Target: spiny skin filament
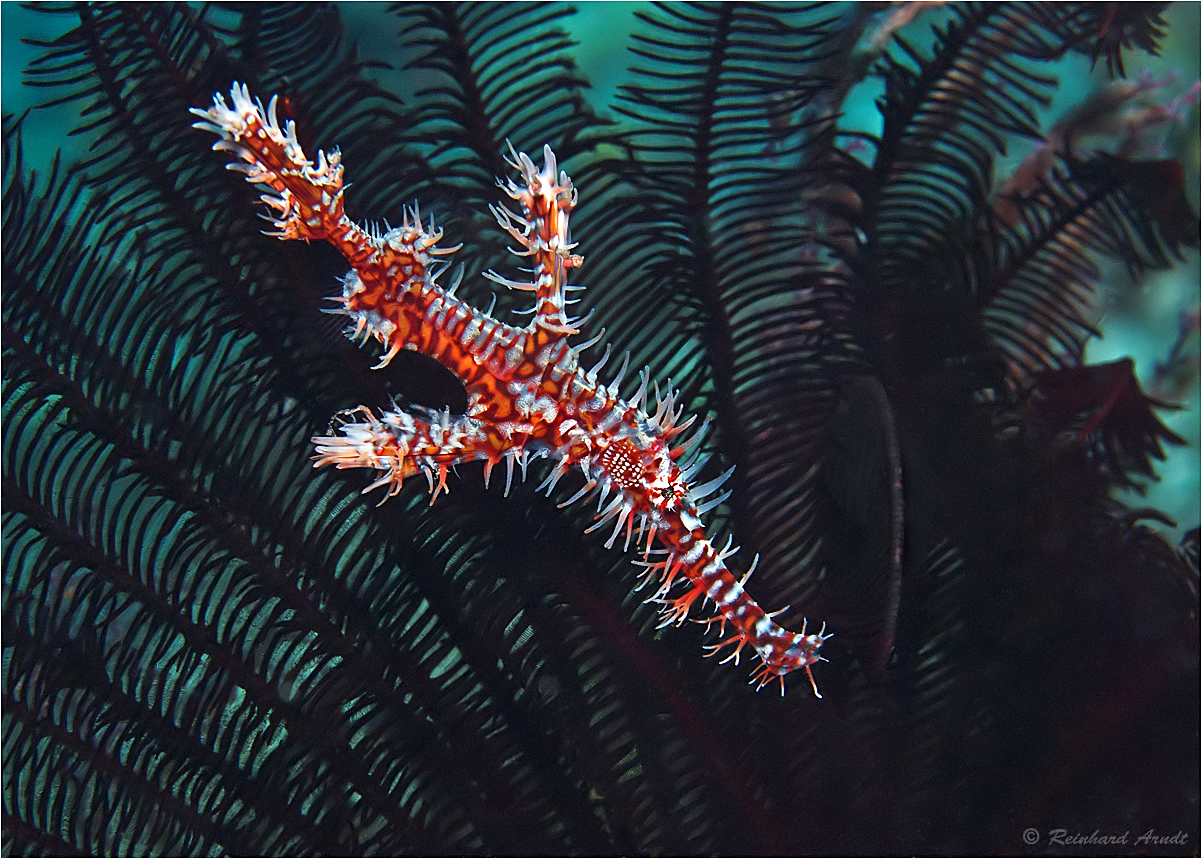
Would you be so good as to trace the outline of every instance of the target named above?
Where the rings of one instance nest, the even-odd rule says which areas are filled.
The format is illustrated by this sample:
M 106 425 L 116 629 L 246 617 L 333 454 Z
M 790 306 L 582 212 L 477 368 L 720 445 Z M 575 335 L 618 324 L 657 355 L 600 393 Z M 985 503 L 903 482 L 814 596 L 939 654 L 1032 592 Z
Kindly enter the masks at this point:
M 422 409 L 373 411 L 364 406 L 338 416 L 329 436 L 315 437 L 315 467 L 373 468 L 379 475 L 363 492 L 385 488 L 384 500 L 400 492 L 405 477 L 424 475 L 434 500 L 448 490 L 447 469 L 464 462 L 483 459 L 486 486 L 495 465 L 506 462 L 506 496 L 517 464 L 524 476 L 531 458 L 547 457 L 555 464 L 541 487 L 549 492 L 573 466 L 582 470 L 586 484 L 564 505 L 589 496 L 600 497 L 594 530 L 613 524 L 606 545 L 643 546 L 644 585 L 658 578 L 659 586 L 651 600 L 661 605 L 662 626 L 684 622 L 695 602 L 713 601 L 718 613 L 702 622 L 734 630 L 709 651 L 733 648 L 724 661 L 736 660 L 748 645 L 762 661 L 750 680 L 759 689 L 776 678 L 784 694 L 786 673 L 804 668 L 818 696 L 811 669 L 828 634 L 784 630 L 751 598 L 731 572 L 724 561 L 738 549 L 718 549 L 708 539 L 700 517 L 727 496 L 702 500 L 718 491 L 730 472 L 698 486 L 690 483 L 705 462 L 700 450 L 706 424 L 689 441 L 673 442 L 695 419 L 683 420 L 670 384 L 665 395 L 654 385 L 655 412 L 648 414 L 648 373 L 630 401 L 618 396 L 626 363 L 607 386 L 598 379 L 605 358 L 588 371 L 579 365 L 579 353 L 596 341 L 574 347 L 567 344 L 579 321 L 566 315 L 567 273 L 583 263 L 569 237 L 569 216 L 577 201 L 577 191 L 547 145 L 541 171 L 525 153 L 509 152 L 522 181 L 502 185 L 520 212 L 494 206 L 496 221 L 519 246 L 515 253 L 530 260 L 530 280 L 513 281 L 489 271 L 486 277 L 511 289 L 534 292 L 534 316 L 526 327 L 511 327 L 455 297 L 455 288 L 438 284 L 456 247 L 438 248 L 443 231 L 423 224 L 415 206 L 400 226 L 381 235 L 352 223 L 343 212 L 343 170 L 338 150 L 309 161 L 297 140 L 293 123 L 278 124 L 274 96 L 266 108 L 242 85 L 234 84 L 229 106 L 219 93 L 208 110 L 193 108 L 195 127 L 220 135 L 215 147 L 237 157 L 229 166 L 272 192 L 261 197 L 275 212 L 273 235 L 283 239 L 325 240 L 334 245 L 351 264 L 334 311 L 352 319 L 351 339 L 375 337 L 383 346 L 382 368 L 404 347 L 431 356 L 456 373 L 466 388 L 469 404 L 464 415 Z M 675 584 L 684 583 L 685 593 L 668 597 Z

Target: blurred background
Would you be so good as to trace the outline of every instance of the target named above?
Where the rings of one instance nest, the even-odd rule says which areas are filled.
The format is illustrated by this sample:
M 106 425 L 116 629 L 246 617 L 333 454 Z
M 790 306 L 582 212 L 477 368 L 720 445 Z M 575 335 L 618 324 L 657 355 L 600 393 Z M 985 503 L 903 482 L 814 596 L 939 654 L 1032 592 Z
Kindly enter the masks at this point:
M 1125 498 L 1130 505 L 1157 507 L 1177 522 L 1174 538 L 1198 523 L 1202 488 L 1200 450 L 1199 325 L 1200 271 L 1198 250 L 1192 249 L 1177 267 L 1133 283 L 1121 265 L 1107 265 L 1096 301 L 1096 324 L 1104 336 L 1091 342 L 1086 356 L 1093 363 L 1131 356 L 1144 391 L 1177 408 L 1160 414 L 1166 425 L 1186 441 L 1186 446 L 1171 448 L 1159 469 L 1160 480 L 1145 487 L 1146 495 Z M 1198 92 L 1202 3 L 1171 3 L 1163 15 L 1169 26 L 1160 57 L 1132 51 L 1126 70 L 1130 84 L 1119 105 L 1076 143 L 1082 149 L 1114 150 L 1119 146 L 1137 146 L 1139 157 L 1174 157 L 1184 164 L 1193 207 L 1199 209 L 1199 125 Z M 0 94 L 4 113 L 18 115 L 29 111 L 22 128 L 25 163 L 38 171 L 48 170 L 57 152 L 66 164 L 85 155 L 91 142 L 86 134 L 70 134 L 82 122 L 77 105 L 37 107 L 52 97 L 24 70 L 44 49 L 28 43 L 53 40 L 71 26 L 74 17 L 34 11 L 12 1 L 0 3 Z M 591 100 L 596 110 L 616 121 L 619 116 L 609 108 L 628 76 L 628 34 L 640 25 L 637 13 L 651 4 L 626 2 L 584 2 L 569 21 L 580 69 L 592 85 Z M 421 81 L 397 73 L 408 60 L 395 49 L 395 18 L 385 15 L 384 3 L 343 3 L 342 17 L 364 58 L 381 61 L 393 67 L 375 72 L 381 83 L 404 97 Z M 1057 71 L 1062 86 L 1042 125 L 1048 130 L 1079 105 L 1098 99 L 1106 80 L 1105 66 L 1092 70 L 1087 58 L 1073 55 L 1062 61 Z M 879 131 L 879 116 L 874 102 L 881 90 L 871 79 L 853 89 L 844 107 L 843 127 Z M 948 14 L 936 4 L 914 4 L 915 17 L 899 31 L 911 42 L 922 46 L 932 24 L 941 22 Z M 999 171 L 1013 170 L 1029 150 L 1017 145 L 998 164 Z

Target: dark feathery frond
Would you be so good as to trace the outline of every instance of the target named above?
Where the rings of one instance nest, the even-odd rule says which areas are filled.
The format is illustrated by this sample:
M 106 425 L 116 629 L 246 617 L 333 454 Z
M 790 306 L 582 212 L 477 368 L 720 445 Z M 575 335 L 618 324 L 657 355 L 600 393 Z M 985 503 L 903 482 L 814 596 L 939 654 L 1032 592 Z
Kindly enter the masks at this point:
M 635 82 L 627 86 L 616 109 L 631 120 L 625 136 L 635 164 L 614 171 L 621 185 L 599 218 L 615 233 L 590 288 L 597 292 L 598 322 L 617 333 L 638 364 L 653 358 L 659 372 L 682 384 L 687 400 L 714 414 L 718 448 L 724 465 L 736 465 L 729 504 L 744 551 L 760 553 L 761 584 L 774 602 L 807 603 L 804 569 L 814 575 L 811 492 L 816 441 L 833 394 L 823 368 L 837 296 L 820 271 L 803 202 L 818 179 L 806 169 L 830 131 L 829 106 L 821 98 L 823 80 L 808 78 L 807 70 L 824 68 L 841 19 L 829 9 L 750 4 L 695 4 L 684 7 L 662 6 L 653 16 L 640 13 L 646 28 L 635 36 Z M 639 292 L 639 302 L 609 298 Z M 648 241 L 647 225 L 654 225 L 655 242 Z
M 1134 276 L 1172 263 L 1198 236 L 1177 164 L 1067 151 L 1061 165 L 1020 188 L 998 173 L 1003 147 L 1043 136 L 1037 109 L 1056 92 L 1051 63 L 1075 50 L 1120 74 L 1165 34 L 1159 8 L 1077 3 L 956 5 L 931 39 L 858 46 L 879 9 L 769 4 L 665 4 L 640 17 L 632 76 L 607 124 L 587 104 L 559 5 L 397 4 L 378 16 L 397 40 L 405 102 L 374 78 L 332 4 L 91 4 L 37 7 L 74 23 L 27 72 L 52 102 L 78 106 L 80 133 L 95 144 L 84 161 L 31 176 L 21 154 L 19 125 L 6 116 L 3 201 L 3 849 L 4 855 L 767 855 L 1013 852 L 1024 827 L 1175 832 L 1194 812 L 1198 710 L 1198 529 L 1174 546 L 1152 527 L 1164 514 L 1130 509 L 1107 494 L 1149 473 L 1164 444 L 1176 442 L 1127 363 L 1083 364 L 1101 258 L 1117 259 Z M 325 248 L 263 237 L 256 192 L 215 155 L 186 112 L 238 80 L 277 105 L 308 150 L 342 148 L 351 216 L 398 222 L 415 199 L 463 249 L 465 294 L 486 307 L 489 285 L 476 272 L 501 263 L 505 235 L 490 222 L 509 141 L 533 155 L 551 143 L 581 191 L 571 226 L 585 265 L 572 273 L 617 366 L 624 352 L 715 427 L 708 477 L 738 464 L 716 517 L 760 563 L 747 588 L 790 622 L 823 617 L 836 634 L 815 673 L 825 698 L 755 694 L 739 668 L 699 658 L 713 634 L 693 624 L 661 631 L 630 556 L 605 551 L 588 504 L 561 508 L 574 475 L 547 496 L 466 465 L 432 506 L 419 479 L 379 507 L 358 475 L 310 468 L 310 441 L 339 409 L 403 398 L 445 406 L 463 393 L 459 381 L 407 352 L 377 373 L 372 355 L 333 342 L 318 301 L 336 293 L 346 265 Z M 842 133 L 836 118 L 872 55 L 884 93 L 880 134 Z
M 928 281 L 935 290 L 955 284 L 961 273 L 945 267 L 961 257 L 972 236 L 966 231 L 989 198 L 994 154 L 1004 150 L 1008 136 L 1037 136 L 1037 108 L 1048 103 L 1054 80 L 1036 71 L 1036 62 L 1054 57 L 1062 45 L 1044 26 L 1046 13 L 1040 5 L 998 3 L 973 5 L 954 10 L 952 20 L 939 31 L 930 58 L 898 37 L 899 50 L 881 59 L 885 90 L 882 111 L 884 124 L 870 168 L 853 167 L 853 184 L 861 199 L 858 224 L 885 267 L 871 273 L 875 289 L 887 292 L 915 279 Z
M 145 236 L 154 254 L 174 265 L 190 257 L 192 292 L 179 296 L 180 308 L 221 297 L 227 302 L 248 301 L 257 306 L 237 323 L 250 328 L 281 360 L 279 370 L 291 376 L 288 397 L 305 398 L 303 373 L 327 377 L 340 370 L 324 356 L 325 367 L 309 367 L 319 335 L 320 304 L 339 269 L 329 270 L 323 280 L 304 254 L 284 253 L 259 233 L 262 222 L 253 209 L 254 197 L 244 183 L 206 159 L 204 141 L 178 131 L 177 112 L 208 98 L 244 68 L 215 28 L 188 6 L 103 6 L 80 9 L 80 24 L 57 40 L 32 70 L 39 85 L 67 91 L 55 100 L 80 100 L 89 131 L 97 137 L 96 154 L 83 165 L 93 186 L 113 189 L 104 201 L 132 236 Z M 315 63 L 331 70 L 321 99 L 315 99 L 315 120 L 334 112 L 347 128 L 364 132 L 405 127 L 392 97 L 364 92 L 372 85 L 358 79 L 339 30 L 326 24 L 317 40 L 303 26 L 304 43 L 284 35 L 304 23 L 286 15 L 279 21 L 272 6 L 256 7 L 234 30 L 260 66 L 307 74 Z M 405 163 L 383 134 L 372 137 L 371 153 Z M 165 308 L 165 297 L 150 296 L 151 307 Z M 231 219 L 212 221 L 214 210 L 228 211 Z M 362 363 L 357 374 L 367 386 L 381 384 L 362 373 Z M 308 13 L 321 19 L 320 6 L 311 6 Z M 351 137 L 349 150 L 359 151 Z M 314 414 L 328 411 L 323 403 Z
M 265 421 L 259 381 L 271 366 L 251 356 L 254 340 L 194 307 L 193 331 L 162 328 L 172 315 L 144 312 L 144 302 L 189 284 L 174 268 L 150 267 L 116 238 L 102 244 L 63 208 L 54 222 L 23 245 L 5 247 L 5 315 L 22 329 L 6 332 L 6 412 L 11 436 L 6 448 L 6 516 L 19 515 L 49 546 L 25 557 L 12 599 L 13 627 L 43 643 L 33 650 L 49 656 L 22 666 L 30 677 L 65 668 L 76 645 L 103 660 L 100 669 L 140 707 L 179 708 L 158 731 L 146 726 L 147 737 L 186 731 L 195 743 L 142 756 L 146 766 L 169 767 L 183 780 L 196 772 L 197 743 L 208 744 L 207 757 L 221 756 L 227 769 L 271 736 L 272 778 L 265 795 L 277 798 L 286 817 L 300 815 L 325 792 L 323 770 L 346 756 L 327 714 L 310 701 L 318 692 L 348 701 L 348 691 L 396 704 L 395 683 L 378 655 L 388 652 L 347 632 L 349 587 L 379 560 L 378 551 L 356 552 L 340 563 L 324 557 L 322 528 L 337 529 L 346 545 L 349 523 L 315 521 L 308 536 L 294 530 L 312 505 L 323 507 L 322 490 L 296 486 L 289 475 L 305 472 L 305 433 L 288 433 L 285 421 Z M 360 763 L 348 762 L 342 772 L 389 837 L 440 843 L 434 833 L 420 834 L 394 804 L 380 809 L 382 798 L 394 789 Z M 199 802 L 214 792 L 176 782 L 154 785 L 186 803 L 180 810 L 135 787 L 123 802 L 133 815 L 158 815 L 173 828 L 190 815 L 225 814 Z M 75 847 L 103 852 L 161 852 L 153 839 L 105 846 L 96 833 L 80 830 Z M 331 815 L 319 840 L 338 850 L 360 850 L 345 838 L 358 827 Z M 36 277 L 62 265 L 77 273 L 75 281 L 60 276 L 65 294 L 36 289 Z M 79 586 L 43 590 L 60 564 L 87 572 Z M 290 852 L 289 843 L 247 841 L 234 852 Z M 231 792 L 235 778 L 213 797 L 248 812 L 256 804 Z M 20 607 L 39 606 L 68 625 L 43 626 Z M 147 345 L 139 354 L 105 347 L 125 331 L 132 342 Z M 122 838 L 148 838 L 156 831 L 133 823 L 116 826 Z M 212 725 L 223 710 L 239 741 L 236 746 Z M 203 850 L 192 837 L 175 832 L 169 849 Z M 95 325 L 62 314 L 76 307 L 97 308 Z M 174 373 L 158 372 L 163 348 L 174 349 Z M 374 679 L 367 683 L 359 659 L 374 652 Z M 105 391 L 105 378 L 125 381 L 118 393 Z M 24 338 L 39 327 L 45 331 L 32 348 Z M 381 544 L 356 533 L 350 545 Z M 312 763 L 290 770 L 284 761 L 307 759 Z M 21 184 L 10 175 L 5 197 Z M 68 236 L 49 247 L 44 237 Z
M 346 202 L 356 216 L 399 221 L 412 195 L 432 182 L 431 170 L 415 151 L 414 114 L 369 76 L 379 64 L 358 59 L 353 41 L 346 36 L 336 6 L 323 3 L 303 4 L 281 3 L 239 7 L 236 23 L 213 27 L 228 41 L 232 61 L 227 72 L 239 80 L 250 81 L 263 92 L 279 93 L 284 101 L 280 117 L 295 120 L 299 139 L 310 150 L 339 148 L 346 162 L 355 166 L 355 195 Z M 225 90 L 230 82 L 219 78 L 205 82 L 215 90 Z
M 513 852 L 533 844 L 534 820 L 550 817 L 586 844 L 601 838 L 586 805 L 565 799 L 579 777 L 544 745 L 539 716 L 506 703 L 521 691 L 474 643 L 501 633 L 485 613 L 511 619 L 520 609 L 474 588 L 507 578 L 495 564 L 479 571 L 466 565 L 452 509 L 431 517 L 422 501 L 417 509 L 434 533 L 383 531 L 384 520 L 368 516 L 344 481 L 310 481 L 305 441 L 310 420 L 299 408 L 273 417 L 260 397 L 270 388 L 271 361 L 249 360 L 254 338 L 238 330 L 224 332 L 197 308 L 196 327 L 211 333 L 172 377 L 141 366 L 102 348 L 125 324 L 139 325 L 134 342 L 153 343 L 168 314 L 142 314 L 136 300 L 89 331 L 61 317 L 63 301 L 104 308 L 124 303 L 99 300 L 104 289 L 162 294 L 180 290 L 173 270 L 149 269 L 117 239 L 99 244 L 62 203 L 44 218 L 46 227 L 5 248 L 5 314 L 22 328 L 5 331 L 6 353 L 6 512 L 14 530 L 40 534 L 46 549 L 13 540 L 11 627 L 31 638 L 28 676 L 64 670 L 79 649 L 104 656 L 101 668 L 141 709 L 169 702 L 168 722 L 138 723 L 153 748 L 145 756 L 186 776 L 213 759 L 223 802 L 273 825 L 247 825 L 241 843 L 219 827 L 201 837 L 180 823 L 226 813 L 197 803 L 211 792 L 173 782 L 144 789 L 145 777 L 130 783 L 130 823 L 114 823 L 124 841 L 112 845 L 92 830 L 79 829 L 73 847 L 102 852 L 203 852 L 218 841 L 241 853 L 293 853 L 301 843 L 324 852 L 396 852 L 404 844 L 430 852 L 475 852 L 485 843 Z M 543 623 L 562 677 L 598 672 L 595 650 L 565 651 L 578 626 Z M 32 206 L 31 200 L 80 200 L 77 185 L 26 193 L 21 179 L 9 176 L 5 204 Z M 62 266 L 79 273 L 64 297 L 32 289 L 32 271 L 53 272 Z M 70 627 L 41 625 L 27 614 L 38 606 Z M 152 743 L 179 730 L 192 741 L 163 750 Z M 506 823 L 479 813 L 501 804 L 510 805 Z M 116 371 L 121 393 L 109 395 L 99 383 Z M 538 678 L 540 666 L 512 663 L 509 669 Z M 224 711 L 231 735 L 207 726 Z M 146 815 L 159 815 L 167 831 L 143 827 Z M 76 568 L 85 582 L 58 587 Z M 300 834 L 275 824 L 301 820 Z M 85 761 L 94 738 L 80 736 Z M 187 332 L 175 330 L 175 347 L 188 341 Z M 19 209 L 5 215 L 36 224 Z M 39 327 L 51 336 L 26 343 Z M 279 804 L 264 809 L 256 794 Z M 52 759 L 39 772 L 62 768 Z M 25 688 L 22 674 L 8 688 Z M 162 791 L 180 798 L 164 805 Z
M 5 471 L 37 508 L 26 515 L 63 535 L 78 533 L 115 492 L 136 508 L 139 492 L 156 512 L 125 518 L 114 508 L 107 554 L 128 543 L 123 528 L 155 527 L 90 577 L 116 593 L 97 603 L 98 622 L 117 617 L 122 631 L 141 619 L 120 614 L 127 602 L 146 603 L 145 636 L 131 637 L 112 652 L 107 668 L 135 688 L 148 666 L 203 695 L 210 682 L 189 668 L 198 662 L 248 695 L 255 711 L 289 734 L 291 744 L 269 748 L 273 780 L 268 789 L 289 815 L 319 815 L 327 834 L 305 840 L 326 852 L 395 852 L 402 843 L 427 852 L 471 852 L 481 843 L 510 844 L 489 821 L 463 820 L 446 786 L 478 779 L 464 766 L 473 746 L 447 722 L 433 735 L 428 716 L 461 700 L 463 672 L 434 672 L 455 657 L 438 615 L 418 625 L 425 597 L 389 583 L 403 568 L 381 565 L 390 544 L 358 505 L 337 518 L 324 515 L 356 497 L 346 484 L 309 481 L 307 438 L 337 400 L 331 373 L 306 373 L 309 396 L 287 403 L 294 386 L 278 377 L 302 369 L 338 369 L 303 340 L 274 340 L 256 318 L 256 291 L 279 303 L 291 288 L 262 264 L 298 272 L 296 258 L 256 235 L 249 205 L 215 205 L 204 193 L 172 196 L 162 203 L 163 214 L 131 234 L 117 211 L 87 200 L 85 222 L 72 215 L 80 190 L 27 191 L 18 165 L 9 165 L 5 223 L 40 228 L 6 232 L 5 318 L 20 327 L 5 334 L 19 349 L 31 370 L 74 394 L 54 411 L 7 424 L 24 439 L 42 438 L 48 449 L 10 442 Z M 219 699 L 191 704 L 183 692 L 171 693 L 194 712 L 177 726 L 204 742 Z M 503 750 L 496 728 L 489 743 L 499 756 L 474 755 L 517 775 L 559 767 L 525 763 L 523 753 Z M 502 774 L 507 790 L 487 785 L 462 797 L 481 808 L 527 794 Z M 168 852 L 151 841 L 112 847 L 81 830 L 74 847 L 105 852 Z M 23 383 L 16 357 L 5 364 L 15 387 L 11 414 L 43 396 Z M 94 438 L 83 463 L 71 456 L 82 440 L 57 428 L 64 410 Z M 181 145 L 194 147 L 187 164 L 216 167 L 202 138 L 180 135 Z M 237 852 L 292 852 L 295 844 L 247 841 Z M 67 467 L 87 482 L 57 500 L 49 487 L 67 484 Z M 128 802 L 141 815 L 162 804 L 144 792 Z M 252 722 L 235 720 L 238 742 L 256 743 Z M 155 212 L 154 186 L 143 201 L 122 203 L 133 211 Z M 519 744 L 539 757 L 538 730 L 528 729 Z M 221 242 L 240 240 L 272 249 L 246 253 Z M 174 641 L 167 655 L 143 653 L 149 642 Z M 68 202 L 35 219 L 36 208 L 66 195 Z M 170 850 L 203 851 L 193 840 L 176 840 Z M 183 750 L 174 760 L 187 773 L 194 750 Z M 219 169 L 198 190 L 224 187 Z M 530 801 L 554 816 L 541 789 Z M 137 689 L 143 704 L 165 693 Z M 472 720 L 493 721 L 483 704 Z M 241 307 L 230 308 L 237 290 L 246 290 Z M 354 681 L 370 663 L 374 679 Z M 271 836 L 272 826 L 259 825 L 255 837 Z M 440 679 L 419 681 L 416 668 Z M 226 801 L 246 803 L 226 788 Z
M 436 210 L 440 224 L 477 251 L 470 256 L 461 254 L 465 268 L 465 292 L 478 304 L 488 305 L 489 295 L 477 273 L 497 264 L 510 265 L 505 250 L 507 237 L 497 229 L 489 207 L 504 202 L 496 179 L 511 174 L 509 147 L 536 155 L 548 144 L 565 165 L 593 149 L 606 122 L 597 116 L 583 95 L 588 84 L 576 67 L 570 51 L 573 44 L 560 26 L 572 9 L 555 3 L 492 3 L 394 4 L 390 9 L 399 22 L 400 50 L 407 61 L 404 67 L 418 83 L 410 133 L 420 143 L 437 181 L 420 203 L 428 211 Z M 499 306 L 506 307 L 510 300 L 502 294 Z
M 1184 439 L 1168 429 L 1156 416 L 1154 409 L 1168 407 L 1148 397 L 1141 390 L 1130 358 L 1111 363 L 1040 370 L 1034 374 L 1030 406 L 1032 415 L 1027 422 L 1041 435 L 1058 438 L 1058 444 L 1085 450 L 1096 463 L 1098 470 L 1117 483 L 1132 483 L 1132 475 L 1153 476 L 1152 459 L 1164 459 L 1163 443 L 1184 444 Z
M 1110 76 L 1126 76 L 1123 52 L 1137 50 L 1156 55 L 1168 29 L 1163 14 L 1169 3 L 1161 2 L 1131 3 L 1121 2 L 1069 2 L 1056 5 L 1055 13 L 1059 19 L 1060 27 L 1069 33 L 1073 49 L 1090 57 L 1093 62 L 1104 56 Z
M 495 202 L 496 177 L 508 174 L 506 140 L 518 151 L 537 152 L 548 143 L 564 162 L 587 148 L 586 133 L 602 123 L 582 96 L 587 82 L 579 73 L 569 51 L 573 43 L 558 25 L 571 11 L 567 6 L 527 3 L 483 3 L 479 4 L 397 4 L 391 8 L 400 20 L 402 47 L 417 54 L 405 67 L 434 77 L 416 94 L 421 106 L 415 115 L 416 131 L 431 149 L 429 159 L 442 179 L 462 188 L 477 203 Z
M 1198 222 L 1185 198 L 1184 177 L 1178 164 L 1169 161 L 1139 162 L 1100 153 L 1087 161 L 1074 161 L 1055 171 L 1032 192 L 1011 203 L 1016 224 L 1002 230 L 996 259 L 983 254 L 977 260 L 986 269 L 976 273 L 976 299 L 983 312 L 984 325 L 1006 354 L 1009 369 L 1019 387 L 1029 384 L 1030 375 L 1042 370 L 1079 365 L 1086 339 L 1097 334 L 1087 315 L 1093 291 L 1101 276 L 1095 260 L 1099 253 L 1123 261 L 1134 277 L 1149 269 L 1166 267 L 1182 255 L 1183 245 L 1197 244 Z

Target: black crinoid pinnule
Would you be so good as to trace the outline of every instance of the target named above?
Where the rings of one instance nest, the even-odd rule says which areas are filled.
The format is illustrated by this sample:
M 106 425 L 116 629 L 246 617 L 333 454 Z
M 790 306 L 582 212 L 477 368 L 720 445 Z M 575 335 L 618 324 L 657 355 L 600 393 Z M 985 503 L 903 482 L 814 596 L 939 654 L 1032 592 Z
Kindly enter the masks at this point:
M 1187 834 L 1197 851 L 1199 677 L 1198 530 L 1174 547 L 1150 524 L 1161 515 L 1112 500 L 1174 442 L 1127 363 L 1085 364 L 1101 264 L 1116 259 L 1134 275 L 1173 264 L 1199 234 L 1177 162 L 1063 146 L 1020 183 L 999 167 L 1002 148 L 1042 146 L 1056 60 L 1078 53 L 1118 77 L 1165 34 L 1155 4 L 989 4 L 952 7 L 923 43 L 888 34 L 877 6 L 669 5 L 639 16 L 633 74 L 608 120 L 590 110 L 558 5 L 405 4 L 377 11 L 405 66 L 389 78 L 358 56 L 333 5 L 97 4 L 39 7 L 72 22 L 26 72 L 53 100 L 74 103 L 93 147 L 84 161 L 32 174 L 21 157 L 22 120 L 6 117 L 3 205 L 3 848 L 5 855 L 948 854 L 1018 852 L 1024 829 Z M 413 201 L 434 212 L 468 267 L 460 293 L 487 307 L 490 283 L 476 274 L 504 262 L 504 236 L 490 226 L 506 142 L 531 153 L 550 143 L 582 192 L 573 221 L 591 326 L 712 421 L 712 475 L 737 465 L 719 518 L 759 566 L 747 589 L 793 629 L 806 613 L 835 632 L 816 675 L 825 696 L 755 694 L 741 670 L 700 657 L 713 634 L 698 625 L 656 632 L 655 609 L 634 592 L 640 569 L 585 530 L 593 511 L 556 505 L 578 488 L 483 490 L 478 467 L 466 468 L 434 506 L 416 481 L 384 506 L 359 494 L 363 477 L 310 469 L 310 441 L 339 409 L 395 399 L 462 408 L 462 392 L 441 368 L 406 353 L 377 373 L 373 355 L 344 346 L 319 310 L 346 267 L 327 249 L 264 237 L 255 192 L 214 155 L 188 113 L 237 80 L 280 101 L 308 150 L 342 148 L 351 216 L 399 222 Z M 880 133 L 845 132 L 837 113 L 862 76 L 882 84 Z M 404 79 L 404 101 L 377 81 Z

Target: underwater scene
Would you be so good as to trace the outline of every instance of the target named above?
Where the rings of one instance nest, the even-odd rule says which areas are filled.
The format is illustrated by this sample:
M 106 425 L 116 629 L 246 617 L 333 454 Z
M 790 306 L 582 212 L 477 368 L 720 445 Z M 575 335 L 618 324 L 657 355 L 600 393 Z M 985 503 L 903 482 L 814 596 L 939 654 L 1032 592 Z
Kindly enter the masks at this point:
M 3 3 L 2 747 L 4 856 L 416 856 L 1199 855 L 1199 500 L 1199 10 L 1198 3 Z

